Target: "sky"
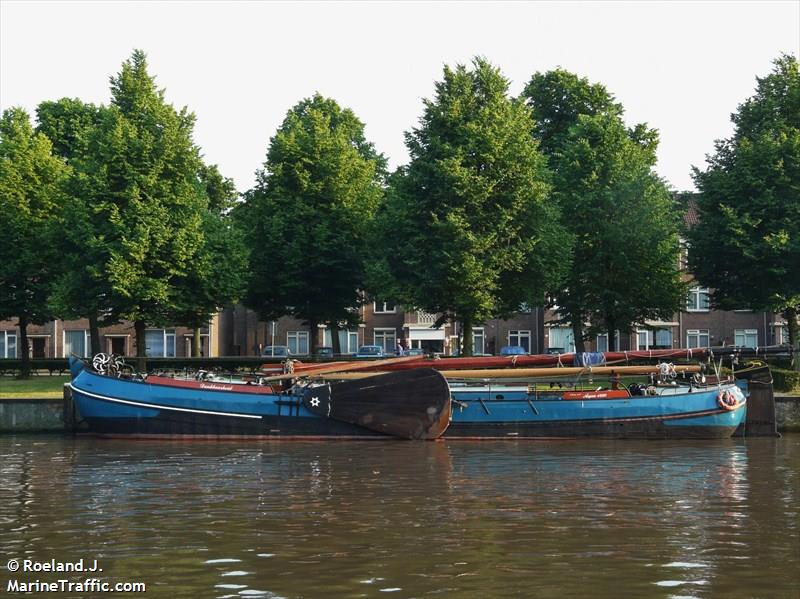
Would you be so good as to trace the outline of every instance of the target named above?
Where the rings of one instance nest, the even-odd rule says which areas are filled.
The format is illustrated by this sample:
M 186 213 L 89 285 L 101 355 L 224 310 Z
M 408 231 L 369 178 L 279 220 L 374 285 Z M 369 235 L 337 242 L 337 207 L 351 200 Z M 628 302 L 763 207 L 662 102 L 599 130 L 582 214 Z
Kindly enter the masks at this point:
M 395 168 L 409 161 L 403 134 L 418 124 L 425 98 L 432 98 L 444 65 L 468 64 L 475 55 L 487 58 L 510 80 L 510 95 L 517 96 L 534 73 L 561 67 L 605 85 L 624 107 L 628 125 L 644 122 L 660 131 L 657 171 L 675 190 L 693 190 L 692 165 L 704 169 L 706 155 L 714 152 L 714 140 L 731 136 L 730 114 L 754 92 L 757 76 L 766 76 L 780 53 L 800 54 L 800 2 L 658 2 L 652 1 L 596 2 L 103 2 L 19 2 L 0 0 L 0 110 L 22 105 L 33 117 L 38 103 L 70 96 L 98 104 L 110 102 L 109 80 L 136 48 L 147 52 L 150 72 L 172 105 L 189 108 L 197 117 L 194 137 L 208 163 L 217 164 L 224 175 L 233 179 L 241 193 L 252 187 L 270 141 L 291 106 L 317 92 L 354 111 L 365 124 L 366 136 Z

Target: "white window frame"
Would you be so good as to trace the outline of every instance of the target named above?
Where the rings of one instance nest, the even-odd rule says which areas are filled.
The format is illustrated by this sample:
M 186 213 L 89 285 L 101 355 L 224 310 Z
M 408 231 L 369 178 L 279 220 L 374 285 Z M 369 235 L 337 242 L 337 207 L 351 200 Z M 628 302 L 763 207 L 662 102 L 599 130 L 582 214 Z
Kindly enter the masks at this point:
M 595 346 L 597 352 L 606 352 L 610 351 L 609 346 L 609 342 L 608 333 L 598 333 L 595 339 Z M 615 330 L 615 335 L 616 347 L 620 348 L 620 334 L 619 330 Z M 605 347 L 605 349 L 601 348 L 601 338 L 603 342 Z
M 561 348 L 564 353 L 570 353 L 575 351 L 574 333 L 572 330 L 571 326 L 559 325 L 549 327 L 548 336 L 548 348 Z M 567 340 L 572 339 L 566 345 L 570 347 L 563 347 L 553 342 L 553 330 L 566 331 L 565 336 Z
M 62 357 L 69 357 L 69 353 L 67 351 L 66 343 L 67 333 L 72 333 L 79 332 L 83 331 L 84 335 L 84 347 L 87 351 L 87 356 L 79 356 L 82 357 L 92 357 L 92 350 L 90 346 L 90 331 L 87 329 L 64 329 L 62 332 Z
M 475 327 L 472 329 L 473 337 L 473 353 L 476 354 L 480 353 L 481 354 L 485 353 L 485 334 L 484 327 Z
M 710 346 L 710 334 L 709 329 L 687 329 L 686 334 L 686 348 L 692 348 L 706 347 Z M 705 336 L 707 340 L 705 345 L 701 344 L 700 339 Z M 692 337 L 696 337 L 696 342 L 693 346 L 690 341 Z
M 292 355 L 308 355 L 310 351 L 310 338 L 309 331 L 297 330 L 299 331 L 287 331 L 286 338 L 286 344 Z M 305 351 L 300 351 L 301 345 L 304 340 L 305 344 Z
M 525 348 L 527 352 L 530 352 L 532 338 L 530 330 L 509 330 L 507 336 L 508 346 L 519 346 Z M 527 339 L 527 347 L 521 343 L 523 339 Z M 511 340 L 516 338 L 516 342 Z
M 18 355 L 18 349 L 17 345 L 18 337 L 16 332 L 8 331 L 0 331 L 0 335 L 4 336 L 3 337 L 3 351 L 0 358 L 7 358 L 16 359 Z M 9 356 L 9 339 L 13 339 L 13 343 L 14 349 L 13 355 Z
M 169 358 L 170 357 L 176 357 L 177 355 L 176 335 L 174 329 L 146 329 L 145 336 L 145 344 L 147 332 L 156 332 L 160 331 L 162 334 L 162 344 L 163 350 L 161 355 L 157 355 L 147 354 L 147 357 L 152 357 L 156 358 L 163 357 Z M 172 354 L 169 353 L 170 343 L 170 339 L 172 346 Z
M 380 302 L 376 301 L 373 304 L 373 314 L 395 314 L 397 310 L 396 304 L 384 301 Z M 391 308 L 388 307 L 391 306 Z
M 356 353 L 359 345 L 358 331 L 347 330 L 339 329 L 338 332 L 340 336 L 345 332 L 345 344 L 341 346 L 341 338 L 340 341 L 340 350 L 342 354 Z M 333 347 L 332 336 L 332 332 L 330 328 L 325 328 L 323 339 L 324 341 L 324 346 L 329 347 Z
M 694 286 L 689 289 L 689 293 L 687 298 L 686 307 L 686 312 L 710 312 L 710 291 L 708 287 Z M 701 300 L 702 296 L 706 296 L 706 307 L 701 307 L 702 303 Z M 691 307 L 692 302 L 691 301 L 694 296 L 695 300 L 696 307 Z
M 734 329 L 734 346 L 749 347 L 756 348 L 759 343 L 758 336 L 758 329 Z M 754 337 L 754 342 L 751 346 L 747 342 L 747 337 Z M 740 344 L 740 338 L 742 342 Z
M 397 331 L 395 328 L 387 327 L 378 327 L 373 329 L 373 338 L 374 344 L 383 347 L 385 353 L 395 353 L 397 342 Z
M 655 344 L 655 332 L 651 329 L 645 329 L 637 328 L 636 332 L 637 342 L 637 350 L 649 350 L 651 346 Z M 645 341 L 644 346 L 642 343 L 642 335 L 645 335 Z

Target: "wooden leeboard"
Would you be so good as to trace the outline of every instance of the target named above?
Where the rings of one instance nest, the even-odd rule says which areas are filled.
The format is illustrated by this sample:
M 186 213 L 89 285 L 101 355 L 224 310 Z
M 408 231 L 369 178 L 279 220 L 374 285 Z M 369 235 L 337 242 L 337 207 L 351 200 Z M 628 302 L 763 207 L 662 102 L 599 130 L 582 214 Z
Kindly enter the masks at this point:
M 406 439 L 435 439 L 443 434 L 450 422 L 451 406 L 449 385 L 439 371 L 427 368 L 366 377 L 356 380 L 307 387 L 302 400 L 306 408 L 317 415 L 346 422 L 388 435 Z

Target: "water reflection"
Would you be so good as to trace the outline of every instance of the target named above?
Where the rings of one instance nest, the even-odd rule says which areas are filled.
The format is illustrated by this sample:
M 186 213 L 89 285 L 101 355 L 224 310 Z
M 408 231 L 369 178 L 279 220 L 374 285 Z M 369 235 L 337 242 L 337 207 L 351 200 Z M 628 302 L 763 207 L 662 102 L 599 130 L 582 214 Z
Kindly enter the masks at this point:
M 448 442 L 426 443 L 382 442 L 275 443 L 255 444 L 130 442 L 84 439 L 2 437 L 0 449 L 0 565 L 13 556 L 64 560 L 97 559 L 109 580 L 142 580 L 148 584 L 148 596 L 285 597 L 420 597 L 432 595 L 468 597 L 532 596 L 789 597 L 800 595 L 798 514 L 800 438 L 733 440 L 714 442 Z M 3 586 L 10 573 L 0 570 Z

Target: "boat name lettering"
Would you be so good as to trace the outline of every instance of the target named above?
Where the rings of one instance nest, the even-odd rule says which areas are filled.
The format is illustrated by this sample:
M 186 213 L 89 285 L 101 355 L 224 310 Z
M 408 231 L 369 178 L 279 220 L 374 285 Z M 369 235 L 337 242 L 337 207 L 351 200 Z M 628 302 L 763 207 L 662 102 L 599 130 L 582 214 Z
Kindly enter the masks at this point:
M 218 385 L 202 383 L 199 387 L 203 389 L 217 390 L 232 391 L 234 386 L 228 385 Z

